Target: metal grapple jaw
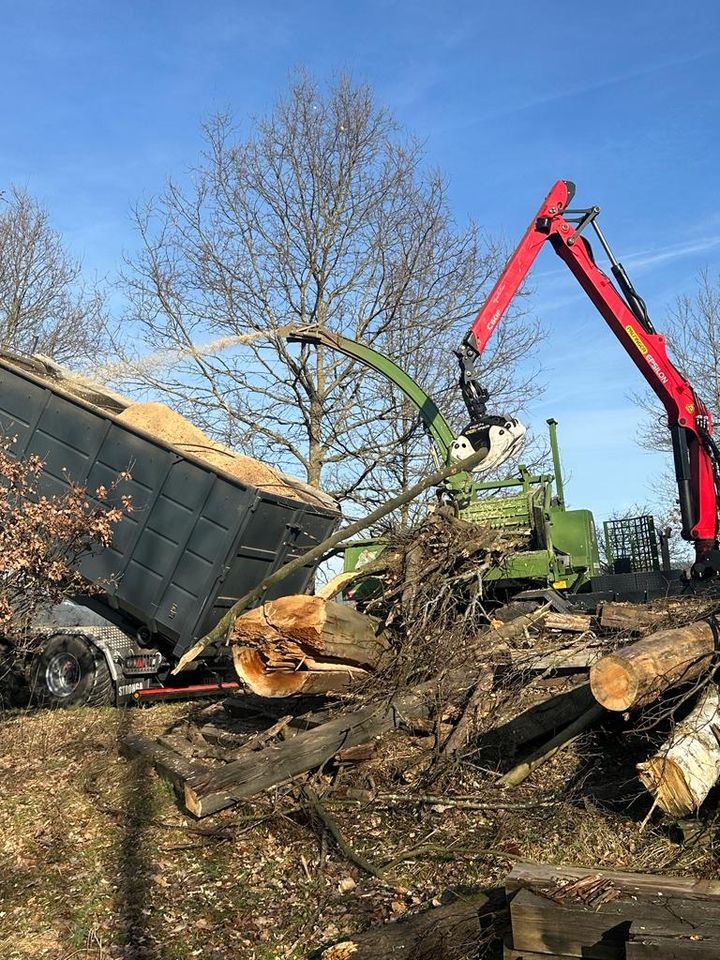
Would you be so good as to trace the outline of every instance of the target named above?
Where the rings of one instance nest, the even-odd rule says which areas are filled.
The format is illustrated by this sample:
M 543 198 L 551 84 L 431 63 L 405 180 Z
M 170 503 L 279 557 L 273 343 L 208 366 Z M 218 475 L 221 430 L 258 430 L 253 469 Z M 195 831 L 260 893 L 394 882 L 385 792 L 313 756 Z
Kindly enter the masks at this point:
M 487 450 L 486 455 L 478 465 L 473 469 L 472 473 L 485 473 L 500 465 L 522 448 L 527 428 L 514 418 L 495 416 L 486 416 L 482 421 L 469 424 L 460 436 L 453 441 L 450 453 L 452 460 L 460 461 L 481 450 Z
M 451 459 L 461 460 L 483 449 L 487 450 L 487 456 L 474 468 L 473 473 L 485 473 L 501 464 L 522 447 L 527 428 L 513 417 L 487 414 L 488 391 L 479 383 L 475 364 L 478 354 L 473 335 L 469 334 L 464 341 L 461 349 L 455 352 L 460 368 L 459 385 L 471 422 L 454 441 L 451 448 Z

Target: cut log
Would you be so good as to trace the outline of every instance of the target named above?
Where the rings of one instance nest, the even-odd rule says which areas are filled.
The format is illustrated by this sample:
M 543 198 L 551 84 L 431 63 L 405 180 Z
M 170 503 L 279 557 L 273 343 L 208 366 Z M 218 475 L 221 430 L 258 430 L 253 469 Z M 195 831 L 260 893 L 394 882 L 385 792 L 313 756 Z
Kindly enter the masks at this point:
M 505 906 L 503 893 L 499 891 L 491 895 L 475 894 L 460 898 L 451 903 L 427 910 L 405 919 L 375 927 L 330 946 L 319 949 L 311 955 L 314 960 L 388 960 L 456 960 L 460 957 L 475 956 L 482 941 L 487 939 L 487 927 L 497 913 L 504 922 Z
M 596 700 L 609 710 L 622 711 L 646 705 L 656 699 L 669 688 L 698 677 L 710 666 L 715 650 L 715 632 L 707 621 L 699 621 L 686 626 L 658 632 L 601 659 L 592 666 L 590 673 L 591 688 Z
M 586 632 L 590 630 L 592 625 L 592 619 L 589 615 L 559 613 L 551 612 L 546 617 L 544 621 L 544 627 L 548 629 L 559 630 L 565 632 Z
M 658 624 L 663 619 L 664 613 L 650 610 L 644 605 L 614 602 L 605 602 L 600 604 L 598 609 L 600 625 L 606 629 L 620 630 L 629 633 L 639 633 Z
M 343 690 L 378 666 L 390 646 L 379 630 L 378 621 L 359 612 L 348 605 L 325 600 L 319 596 L 298 595 L 279 598 L 238 616 L 229 635 L 237 674 L 253 692 L 265 697 L 280 697 Z
M 655 755 L 645 762 L 638 765 L 640 780 L 653 795 L 659 807 L 668 814 L 679 817 L 686 816 L 697 810 L 720 777 L 720 696 L 716 684 L 709 684 L 701 694 L 695 707 L 683 722 L 675 726 L 670 737 Z
M 530 613 L 517 616 L 506 622 L 493 623 L 489 629 L 479 636 L 478 645 L 480 650 L 486 649 L 488 640 L 499 640 L 506 641 L 523 635 L 529 627 L 540 623 L 550 612 L 550 605 L 546 604 Z

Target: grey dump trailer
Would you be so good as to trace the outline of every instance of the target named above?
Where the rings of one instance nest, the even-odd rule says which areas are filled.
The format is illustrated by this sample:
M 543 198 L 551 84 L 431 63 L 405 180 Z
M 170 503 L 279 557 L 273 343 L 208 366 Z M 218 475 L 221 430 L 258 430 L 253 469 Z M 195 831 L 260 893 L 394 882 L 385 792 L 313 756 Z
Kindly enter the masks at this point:
M 16 439 L 10 451 L 22 459 L 36 454 L 44 462 L 39 491 L 48 496 L 63 494 L 72 482 L 85 486 L 90 497 L 101 485 L 112 490 L 113 501 L 129 495 L 132 505 L 115 527 L 111 546 L 95 550 L 81 561 L 80 569 L 86 579 L 102 588 L 99 594 L 77 598 L 47 612 L 37 626 L 40 643 L 34 669 L 34 690 L 44 701 L 59 705 L 117 703 L 213 693 L 234 686 L 230 660 L 223 648 L 213 649 L 181 675 L 172 678 L 170 671 L 184 652 L 213 627 L 231 604 L 281 565 L 326 538 L 339 523 L 340 513 L 334 500 L 298 481 L 298 500 L 257 488 L 149 434 L 119 421 L 113 413 L 85 400 L 44 376 L 46 369 L 38 361 L 4 355 L 0 357 L 0 434 Z M 305 591 L 315 568 L 305 567 L 268 592 L 268 597 Z M 117 480 L 126 471 L 132 479 Z

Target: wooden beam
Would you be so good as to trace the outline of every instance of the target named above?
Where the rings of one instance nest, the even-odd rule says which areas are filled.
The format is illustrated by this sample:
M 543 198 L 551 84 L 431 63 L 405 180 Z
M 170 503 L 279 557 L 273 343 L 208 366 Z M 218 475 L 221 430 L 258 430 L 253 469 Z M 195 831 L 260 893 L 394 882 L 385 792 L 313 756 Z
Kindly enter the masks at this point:
M 720 941 L 720 910 L 708 904 L 702 905 L 712 911 L 709 915 L 700 915 L 682 908 L 678 914 L 673 907 L 677 901 L 670 899 L 668 912 L 669 916 L 664 916 L 659 919 L 654 916 L 643 915 L 631 925 L 630 940 L 643 940 L 647 938 L 661 938 L 670 940 L 693 937 L 709 940 Z M 720 949 L 716 957 L 720 960 Z M 697 907 L 697 902 L 691 902 Z
M 120 750 L 127 757 L 132 760 L 140 758 L 151 764 L 160 775 L 171 782 L 175 788 L 182 792 L 186 782 L 190 779 L 207 775 L 212 768 L 204 763 L 190 760 L 156 741 L 141 735 L 129 734 L 123 738 L 120 744 Z
M 513 943 L 516 951 L 529 951 L 595 960 L 625 960 L 625 947 L 634 913 L 627 914 L 629 910 L 637 911 L 637 904 L 626 906 L 624 911 L 614 910 L 612 917 L 581 905 L 569 904 L 559 905 L 551 900 L 526 890 L 521 890 L 512 898 L 510 908 Z
M 228 764 L 209 777 L 191 779 L 185 786 L 185 803 L 189 811 L 199 817 L 206 816 L 322 765 L 330 759 L 341 749 L 367 742 L 375 737 L 401 726 L 405 716 L 430 717 L 439 688 L 437 680 L 420 685 L 397 696 L 389 703 L 375 703 L 348 714 L 343 714 L 326 723 L 279 744 L 272 744 L 259 753 Z
M 720 956 L 720 940 L 707 940 L 693 941 L 688 939 L 674 940 L 669 938 L 650 937 L 639 940 L 627 941 L 625 954 L 626 960 L 718 960 Z
M 690 936 L 694 930 L 700 936 L 705 929 L 710 933 L 718 931 L 718 903 L 660 896 L 644 899 L 633 898 L 584 903 L 568 899 L 560 902 L 524 889 L 512 896 L 510 910 L 514 948 L 585 958 L 589 960 L 624 960 L 626 943 L 633 923 L 654 924 L 655 931 L 664 931 L 668 937 Z
M 708 879 L 625 872 L 579 866 L 555 865 L 541 863 L 517 862 L 506 880 L 506 890 L 510 894 L 522 889 L 545 894 L 557 890 L 559 884 L 575 882 L 591 876 L 604 878 L 623 894 L 644 899 L 651 899 L 659 894 L 686 900 L 704 900 L 717 901 L 720 910 L 720 881 Z

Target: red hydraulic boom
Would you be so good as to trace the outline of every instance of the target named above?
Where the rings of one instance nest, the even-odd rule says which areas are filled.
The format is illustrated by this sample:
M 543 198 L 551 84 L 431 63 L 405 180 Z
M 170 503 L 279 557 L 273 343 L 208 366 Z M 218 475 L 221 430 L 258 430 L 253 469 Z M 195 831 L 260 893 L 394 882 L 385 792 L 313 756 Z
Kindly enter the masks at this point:
M 596 220 L 601 208 L 568 209 L 576 190 L 573 182 L 560 180 L 551 189 L 491 293 L 472 324 L 457 354 L 461 365 L 461 387 L 471 420 L 470 432 L 488 422 L 487 408 L 488 393 L 478 383 L 475 362 L 485 347 L 544 244 L 549 241 L 555 251 L 567 265 L 665 407 L 671 435 L 684 539 L 694 542 L 696 551 L 695 573 L 702 576 L 718 570 L 720 555 L 717 551 L 718 523 L 718 449 L 712 437 L 712 416 L 689 382 L 677 369 L 667 355 L 665 338 L 654 330 L 644 302 L 633 287 L 622 265 L 616 260 Z M 591 226 L 610 260 L 612 273 L 617 285 L 597 266 L 590 244 L 582 232 Z

